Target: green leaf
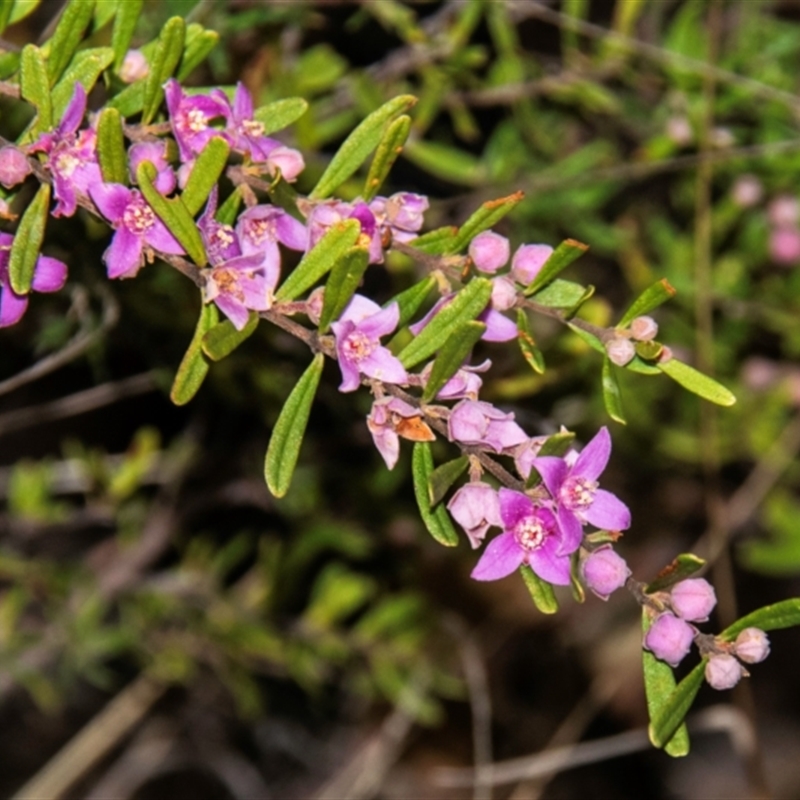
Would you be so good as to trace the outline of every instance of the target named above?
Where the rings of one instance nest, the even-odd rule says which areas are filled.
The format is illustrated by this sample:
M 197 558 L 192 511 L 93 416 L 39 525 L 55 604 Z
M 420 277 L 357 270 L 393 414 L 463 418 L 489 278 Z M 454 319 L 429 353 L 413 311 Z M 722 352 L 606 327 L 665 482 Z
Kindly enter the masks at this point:
M 193 216 L 202 208 L 225 168 L 230 151 L 230 145 L 220 136 L 214 136 L 209 140 L 196 160 L 181 196 L 184 204 L 189 213 Z
M 601 341 L 594 335 L 571 323 L 567 323 L 571 330 L 592 348 L 604 356 L 606 355 L 606 351 Z M 625 368 L 636 373 L 647 375 L 658 375 L 662 372 L 656 367 L 647 363 L 640 358 L 635 357 L 632 361 L 625 365 Z
M 111 46 L 114 52 L 114 71 L 118 72 L 130 47 L 135 28 L 142 10 L 144 0 L 118 0 L 111 38 Z
M 736 401 L 735 396 L 725 387 L 714 380 L 684 363 L 674 358 L 657 364 L 658 369 L 666 374 L 689 391 L 709 401 L 722 406 L 732 406 Z
M 73 95 L 76 83 L 81 83 L 88 96 L 102 73 L 111 63 L 113 59 L 113 49 L 105 47 L 81 50 L 72 61 L 67 70 L 52 91 L 52 103 L 54 119 L 61 119 Z
M 675 296 L 676 291 L 669 283 L 666 279 L 661 279 L 643 291 L 623 315 L 618 324 L 619 327 L 626 327 L 632 320 L 649 312 Z
M 563 457 L 569 450 L 575 438 L 574 432 L 562 431 L 549 436 L 544 442 L 538 452 L 537 456 L 550 456 Z
M 276 292 L 276 299 L 280 301 L 290 301 L 295 299 L 321 279 L 346 252 L 355 245 L 361 230 L 359 222 L 353 218 L 332 225 L 316 245 L 303 258 L 295 269 L 286 279 Z
M 234 190 L 219 207 L 215 215 L 215 220 L 223 224 L 233 226 L 237 219 L 240 206 L 242 202 L 242 185 L 235 187 Z
M 144 83 L 142 123 L 146 125 L 152 121 L 156 114 L 164 96 L 163 84 L 173 75 L 183 53 L 186 30 L 185 21 L 178 16 L 168 19 L 162 30 L 150 64 L 150 71 Z
M 672 669 L 665 663 L 656 658 L 650 651 L 642 649 L 644 680 L 649 717 L 651 721 L 656 719 L 672 694 L 676 685 Z M 689 751 L 689 740 L 688 731 L 685 724 L 680 724 L 671 738 L 663 746 L 664 751 L 675 758 L 687 755 Z M 646 609 L 643 609 L 643 632 L 646 633 L 652 623 Z
M 585 287 L 577 283 L 560 279 L 556 279 L 531 298 L 534 302 L 547 307 L 566 309 L 572 309 L 579 305 L 587 299 L 587 291 L 592 287 Z
M 416 98 L 410 95 L 402 95 L 392 99 L 366 117 L 347 138 L 329 164 L 316 186 L 309 195 L 309 199 L 323 199 L 329 196 L 362 165 L 368 156 L 377 146 L 381 140 L 385 126 L 396 117 L 411 108 L 416 102 Z
M 471 215 L 460 228 L 456 237 L 446 252 L 456 253 L 467 247 L 474 237 L 483 231 L 489 229 L 513 209 L 524 197 L 524 192 L 518 191 L 511 195 L 483 203 L 476 212 Z
M 188 78 L 194 69 L 201 64 L 216 45 L 219 40 L 219 34 L 215 31 L 206 29 L 198 23 L 192 23 L 186 28 L 185 44 L 178 71 L 176 75 L 177 80 L 181 82 Z
M 543 355 L 540 349 L 536 347 L 535 342 L 531 334 L 527 315 L 523 309 L 517 309 L 517 330 L 518 328 L 517 340 L 522 354 L 526 361 L 537 374 L 543 374 L 545 370 L 545 364 Z
M 186 251 L 189 256 L 198 266 L 203 267 L 207 262 L 207 257 L 200 233 L 194 220 L 180 197 L 168 199 L 159 193 L 152 184 L 157 174 L 155 166 L 150 161 L 142 161 L 137 168 L 137 180 L 143 195 L 154 211 Z
M 14 0 L 3 0 L 0 3 L 0 34 L 4 32 L 9 23 L 14 5 Z
M 17 295 L 26 295 L 30 290 L 36 265 L 44 235 L 48 217 L 51 189 L 50 184 L 42 183 L 23 216 L 15 234 L 9 257 L 8 269 L 11 287 Z
M 40 133 L 53 127 L 52 103 L 46 65 L 42 51 L 34 45 L 28 44 L 22 50 L 20 66 L 20 87 L 21 97 L 34 105 L 37 110 L 37 118 L 31 130 L 31 134 L 34 138 Z
M 663 568 L 652 582 L 645 589 L 646 593 L 651 593 L 665 589 L 687 578 L 702 568 L 706 564 L 705 560 L 690 553 L 678 555 L 667 567 Z
M 638 356 L 645 361 L 655 361 L 660 357 L 664 349 L 663 345 L 655 341 L 651 341 L 639 342 L 635 342 L 635 349 Z
M 724 630 L 719 636 L 727 641 L 733 641 L 741 631 L 749 627 L 757 627 L 765 631 L 790 627 L 800 625 L 800 598 L 791 598 L 759 609 L 740 619 Z
M 422 401 L 426 403 L 431 402 L 444 385 L 457 371 L 462 365 L 474 346 L 480 339 L 486 329 L 485 322 L 471 321 L 460 325 L 448 336 L 438 353 L 434 362 L 427 382 L 422 394 Z
M 400 310 L 400 316 L 398 325 L 398 329 L 404 327 L 413 317 L 417 312 L 436 284 L 436 280 L 433 276 L 429 275 L 422 280 L 396 296 L 386 303 L 384 307 L 388 306 L 392 302 L 397 302 Z
M 440 504 L 433 511 L 431 507 L 429 489 L 431 476 L 433 472 L 433 460 L 429 443 L 425 442 L 418 442 L 414 445 L 412 457 L 412 469 L 415 495 L 423 523 L 434 539 L 444 546 L 452 547 L 458 545 L 458 535 L 453 526 L 446 509 Z
M 469 464 L 469 460 L 467 456 L 462 456 L 445 463 L 434 469 L 430 476 L 428 492 L 430 504 L 431 508 L 437 506 L 454 483 L 464 472 L 467 468 Z
M 132 117 L 143 109 L 145 84 L 146 79 L 142 79 L 128 86 L 107 102 L 106 107 L 111 107 L 117 109 L 124 118 Z
M 259 315 L 251 310 L 247 323 L 241 331 L 236 329 L 231 320 L 225 320 L 211 328 L 203 337 L 201 347 L 206 356 L 215 362 L 222 360 L 237 348 L 255 332 L 259 322 Z
M 195 395 L 199 389 L 209 370 L 209 365 L 203 356 L 202 349 L 202 340 L 204 336 L 212 327 L 218 323 L 218 314 L 217 307 L 213 304 L 202 305 L 199 319 L 193 336 L 176 374 L 170 394 L 170 398 L 174 404 L 179 406 L 187 404 Z
M 529 296 L 534 294 L 549 283 L 562 271 L 588 250 L 588 245 L 582 243 L 572 239 L 566 239 L 556 248 L 546 261 L 537 275 L 524 291 L 525 296 Z
M 651 741 L 656 747 L 663 748 L 671 741 L 682 724 L 704 680 L 704 674 L 706 659 L 703 659 L 675 688 L 663 701 L 658 710 L 651 718 L 648 732 Z M 678 755 L 677 752 L 670 755 Z
M 488 171 L 485 162 L 471 153 L 451 146 L 429 141 L 413 140 L 408 142 L 403 154 L 405 158 L 432 175 L 460 186 L 484 187 L 489 179 Z
M 47 64 L 47 69 L 50 85 L 54 85 L 74 55 L 83 38 L 84 33 L 92 18 L 95 4 L 94 0 L 70 0 L 64 8 L 49 44 L 49 52 Z
M 42 0 L 13 0 L 10 18 L 8 24 L 14 24 L 32 13 L 40 4 Z
M 355 293 L 369 264 L 369 253 L 367 248 L 358 246 L 347 250 L 335 261 L 324 291 L 322 310 L 320 314 L 319 327 L 320 333 L 324 333 L 328 330 L 330 323 L 338 318 Z
M 301 97 L 292 97 L 276 101 L 260 107 L 254 111 L 254 118 L 264 126 L 264 135 L 268 135 L 276 131 L 282 130 L 293 123 L 308 111 L 308 102 Z
M 426 233 L 412 240 L 409 245 L 424 253 L 432 255 L 442 255 L 449 251 L 453 240 L 454 242 L 459 230 L 454 226 L 446 226 Z
M 318 352 L 299 380 L 287 399 L 273 430 L 265 460 L 265 477 L 268 488 L 275 497 L 283 497 L 288 491 L 301 447 L 312 405 L 324 366 L 324 355 Z
M 487 278 L 475 278 L 456 294 L 449 304 L 442 308 L 417 336 L 402 350 L 398 357 L 406 368 L 412 367 L 426 359 L 442 346 L 449 333 L 455 327 L 475 319 L 486 307 L 491 296 L 492 284 Z
M 363 193 L 364 200 L 368 202 L 374 198 L 403 149 L 410 132 L 411 124 L 411 118 L 406 115 L 401 115 L 387 126 L 373 158 L 365 183 Z
M 553 586 L 539 577 L 529 566 L 525 565 L 520 567 L 521 575 L 535 605 L 542 613 L 550 615 L 556 613 L 559 607 L 557 599 L 554 592 Z
M 100 113 L 97 125 L 97 153 L 102 175 L 104 182 L 128 185 L 128 166 L 121 115 L 115 108 L 105 108 Z
M 603 362 L 602 375 L 602 387 L 604 403 L 607 412 L 612 419 L 621 424 L 626 424 L 620 389 L 615 375 L 611 361 L 606 357 Z

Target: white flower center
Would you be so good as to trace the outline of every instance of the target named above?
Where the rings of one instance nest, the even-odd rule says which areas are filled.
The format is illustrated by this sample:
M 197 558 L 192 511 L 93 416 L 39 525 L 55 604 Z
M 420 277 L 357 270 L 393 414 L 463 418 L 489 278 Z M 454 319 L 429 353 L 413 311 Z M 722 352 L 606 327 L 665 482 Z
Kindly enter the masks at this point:
M 264 135 L 264 125 L 260 122 L 256 120 L 246 120 L 241 122 L 241 127 L 245 135 L 255 137 Z
M 543 543 L 549 532 L 544 522 L 535 516 L 528 516 L 519 522 L 515 527 L 513 531 L 515 537 L 519 545 L 526 550 L 534 550 L 539 548 Z
M 132 232 L 141 234 L 147 231 L 155 224 L 156 218 L 155 214 L 150 207 L 139 201 L 134 201 L 126 207 L 123 216 L 123 225 Z
M 377 344 L 362 332 L 358 331 L 354 331 L 345 338 L 343 348 L 348 358 L 356 362 L 359 362 L 368 357 L 375 349 Z

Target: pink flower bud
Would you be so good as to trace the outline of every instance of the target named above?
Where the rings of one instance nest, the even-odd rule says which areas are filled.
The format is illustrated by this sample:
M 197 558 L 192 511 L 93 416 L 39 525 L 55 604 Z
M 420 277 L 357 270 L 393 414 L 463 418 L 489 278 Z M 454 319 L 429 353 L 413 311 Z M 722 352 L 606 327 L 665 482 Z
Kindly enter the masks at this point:
M 710 656 L 705 668 L 705 676 L 706 680 L 712 688 L 719 690 L 725 690 L 733 688 L 739 681 L 744 674 L 742 666 L 737 659 L 730 655 L 724 654 Z
M 493 279 L 492 284 L 491 305 L 494 310 L 499 311 L 504 311 L 513 307 L 517 300 L 517 288 L 513 281 L 507 277 L 502 276 Z
M 447 507 L 454 519 L 460 524 L 467 534 L 473 549 L 479 546 L 490 526 L 503 527 L 497 490 L 485 483 L 478 481 L 465 484 L 457 491 L 449 502 Z
M 733 202 L 741 208 L 749 208 L 754 206 L 759 203 L 763 195 L 763 185 L 757 176 L 750 174 L 746 174 L 738 177 L 733 185 L 731 193 Z
M 527 244 L 518 248 L 513 257 L 511 267 L 511 273 L 514 279 L 521 284 L 526 286 L 533 281 L 553 252 L 553 247 L 543 244 Z
M 658 325 L 655 320 L 648 316 L 641 316 L 634 319 L 630 324 L 630 330 L 632 337 L 638 341 L 650 341 L 654 339 L 658 332 Z
M 770 645 L 768 637 L 764 631 L 755 627 L 749 627 L 742 631 L 737 637 L 734 644 L 735 653 L 738 658 L 747 663 L 758 663 L 764 660 L 770 654 Z
M 608 546 L 599 548 L 590 554 L 583 562 L 581 568 L 582 574 L 587 587 L 602 600 L 607 600 L 610 594 L 623 586 L 631 572 L 626 563 L 612 548 Z
M 694 638 L 694 630 L 688 623 L 668 612 L 659 615 L 645 635 L 644 642 L 644 647 L 652 652 L 657 657 L 675 668 L 688 653 Z
M 15 147 L 11 146 L 5 146 L 0 149 L 0 182 L 5 188 L 10 188 L 22 182 L 32 172 L 31 167 L 25 155 Z
M 771 257 L 776 263 L 786 265 L 791 265 L 800 261 L 800 231 L 795 228 L 778 228 L 771 231 L 769 237 L 769 249 Z
M 684 146 L 690 144 L 694 138 L 694 133 L 691 125 L 688 119 L 684 116 L 673 116 L 667 121 L 666 132 L 668 137 L 678 146 Z
M 772 226 L 777 227 L 788 228 L 795 227 L 800 220 L 800 204 L 796 198 L 790 195 L 779 195 L 772 200 L 769 205 L 767 211 L 769 221 Z
M 679 617 L 689 621 L 705 621 L 717 603 L 714 589 L 709 582 L 702 578 L 684 580 L 677 584 L 671 589 L 670 598 L 670 603 L 673 610 Z
M 624 366 L 632 360 L 636 354 L 634 345 L 631 341 L 625 338 L 615 338 L 605 342 L 605 348 L 608 356 L 612 363 L 618 366 Z
M 311 292 L 308 298 L 306 305 L 306 313 L 310 320 L 314 325 L 318 325 L 321 315 L 324 299 L 324 287 L 318 287 Z
M 471 242 L 468 252 L 475 266 L 479 271 L 492 274 L 506 264 L 510 255 L 510 248 L 508 239 L 491 231 L 485 231 L 477 235 Z
M 126 53 L 120 69 L 119 76 L 123 82 L 129 84 L 146 77 L 149 73 L 149 65 L 145 56 L 140 50 L 132 49 Z

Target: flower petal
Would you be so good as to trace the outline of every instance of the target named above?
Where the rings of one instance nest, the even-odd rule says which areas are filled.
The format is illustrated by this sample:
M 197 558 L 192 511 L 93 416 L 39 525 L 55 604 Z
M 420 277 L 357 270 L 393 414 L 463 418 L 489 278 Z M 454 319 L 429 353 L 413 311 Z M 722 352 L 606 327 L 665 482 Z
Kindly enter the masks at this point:
M 569 585 L 571 581 L 570 572 L 570 556 L 561 556 L 557 554 L 555 546 L 548 547 L 546 543 L 541 548 L 527 552 L 527 563 L 536 574 L 545 581 L 557 585 Z
M 604 426 L 582 450 L 573 466 L 572 475 L 583 477 L 593 481 L 597 479 L 604 470 L 608 462 L 611 451 L 611 439 L 608 429 Z
M 511 529 L 521 520 L 534 514 L 535 507 L 531 500 L 525 495 L 516 491 L 504 488 L 500 488 L 499 493 L 500 509 L 500 513 L 503 524 L 506 529 Z
M 567 476 L 569 470 L 563 459 L 553 456 L 536 457 L 533 461 L 533 466 L 541 476 L 544 483 L 553 498 L 557 498 L 559 491 Z
M 471 574 L 472 579 L 483 581 L 496 580 L 511 574 L 522 565 L 524 558 L 524 551 L 520 547 L 512 533 L 504 533 L 491 540 Z
M 18 322 L 24 314 L 28 304 L 28 297 L 16 295 L 7 285 L 0 288 L 0 328 L 10 326 Z
M 117 223 L 122 220 L 125 210 L 131 202 L 133 197 L 133 192 L 123 185 L 114 183 L 97 183 L 89 189 L 90 197 L 101 213 L 110 223 Z
M 381 309 L 376 313 L 362 320 L 358 325 L 359 330 L 371 339 L 378 339 L 393 332 L 396 328 L 399 321 L 399 306 L 396 302 L 392 302 L 386 309 Z
M 387 348 L 380 346 L 360 362 L 360 372 L 374 379 L 393 384 L 404 384 L 408 382 L 408 374 L 401 362 Z
M 595 493 L 593 504 L 585 510 L 584 515 L 591 524 L 598 528 L 608 530 L 624 530 L 630 527 L 631 521 L 631 515 L 628 507 L 613 494 L 599 488 Z
M 54 292 L 63 288 L 67 278 L 67 265 L 63 262 L 57 259 L 45 256 L 40 256 L 37 260 L 34 274 L 32 282 L 32 288 L 38 292 Z
M 558 526 L 561 532 L 561 542 L 557 551 L 557 555 L 567 555 L 577 550 L 581 543 L 583 538 L 583 529 L 580 521 L 575 514 L 563 506 L 558 509 L 557 516 Z
M 113 279 L 134 277 L 143 265 L 142 252 L 142 238 L 123 227 L 115 232 L 110 245 L 103 255 L 103 259 L 106 264 L 108 277 Z

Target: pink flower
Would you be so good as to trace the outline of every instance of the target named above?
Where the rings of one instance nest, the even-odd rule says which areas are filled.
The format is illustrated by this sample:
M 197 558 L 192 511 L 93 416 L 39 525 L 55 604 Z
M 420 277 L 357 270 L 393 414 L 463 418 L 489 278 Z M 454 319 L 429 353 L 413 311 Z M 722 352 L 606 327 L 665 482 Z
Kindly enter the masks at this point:
M 482 445 L 490 448 L 497 453 L 501 453 L 520 444 L 528 439 L 524 431 L 514 420 L 514 414 L 503 412 L 486 402 L 474 400 L 462 400 L 452 409 L 448 421 L 448 435 L 451 441 L 458 442 L 469 445 Z
M 503 527 L 503 521 L 500 514 L 499 498 L 497 490 L 485 483 L 478 481 L 473 481 L 461 486 L 448 503 L 447 507 L 453 517 L 462 527 L 465 531 L 473 549 L 477 548 L 484 538 L 490 526 Z
M 414 441 L 433 441 L 436 437 L 422 418 L 419 410 L 399 398 L 385 397 L 375 401 L 366 422 L 376 447 L 390 470 L 396 465 L 399 455 L 399 438 L 401 437 Z

